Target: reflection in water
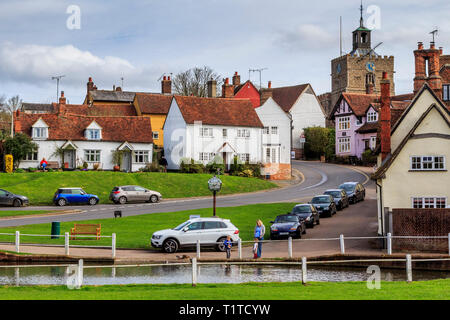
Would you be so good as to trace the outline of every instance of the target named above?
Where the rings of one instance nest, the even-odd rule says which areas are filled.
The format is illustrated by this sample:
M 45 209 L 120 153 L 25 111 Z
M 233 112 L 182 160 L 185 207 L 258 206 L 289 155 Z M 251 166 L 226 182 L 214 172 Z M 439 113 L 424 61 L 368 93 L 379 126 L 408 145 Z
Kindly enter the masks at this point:
M 192 271 L 191 266 L 178 266 L 168 265 L 166 266 L 121 268 L 120 266 L 113 267 L 89 268 L 84 269 L 83 285 L 129 284 L 191 283 Z M 267 265 L 261 266 L 239 265 L 199 265 L 198 270 L 198 283 L 232 283 L 255 282 L 278 282 L 301 281 L 301 266 L 273 266 Z M 0 285 L 31 285 L 35 284 L 58 285 L 64 285 L 70 276 L 68 267 L 44 267 L 22 268 L 11 266 L 11 268 L 0 268 Z M 332 282 L 347 281 L 366 281 L 371 274 L 366 273 L 366 269 L 335 268 L 330 269 L 311 267 L 308 270 L 308 281 L 328 281 Z M 445 278 L 450 278 L 450 272 L 413 271 L 413 280 L 425 280 Z M 381 280 L 388 281 L 406 281 L 405 270 L 381 269 Z

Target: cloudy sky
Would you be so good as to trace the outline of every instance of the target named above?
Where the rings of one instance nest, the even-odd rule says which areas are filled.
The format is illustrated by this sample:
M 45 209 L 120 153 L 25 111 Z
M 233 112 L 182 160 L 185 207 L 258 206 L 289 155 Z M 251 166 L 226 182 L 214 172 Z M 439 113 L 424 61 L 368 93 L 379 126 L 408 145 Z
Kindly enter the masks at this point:
M 262 73 L 263 85 L 270 79 L 274 87 L 310 82 L 318 95 L 330 90 L 330 60 L 339 55 L 339 15 L 343 20 L 344 51 L 351 51 L 351 33 L 359 24 L 359 0 L 319 0 L 313 1 L 291 0 L 90 0 L 0 0 L 0 96 L 20 95 L 25 102 L 50 102 L 56 99 L 56 84 L 50 77 L 57 75 L 65 75 L 59 88 L 64 91 L 70 103 L 81 103 L 85 95 L 87 78 L 91 75 L 99 89 L 111 89 L 113 85 L 120 85 L 123 76 L 125 90 L 159 92 L 160 84 L 157 80 L 163 74 L 176 73 L 197 66 L 208 65 L 224 77 L 230 77 L 237 70 L 243 80 L 249 79 L 249 68 L 269 68 Z M 373 44 L 384 43 L 376 50 L 380 55 L 395 55 L 396 93 L 411 92 L 414 70 L 413 51 L 421 40 L 427 48 L 431 39 L 429 32 L 438 27 L 437 46 L 444 46 L 444 53 L 450 54 L 450 2 L 446 0 L 363 0 L 366 9 L 373 4 L 380 9 L 380 23 L 371 35 Z M 70 5 L 80 8 L 80 28 L 67 28 L 76 24 Z M 374 13 L 363 11 L 366 21 L 375 18 Z M 259 83 L 259 75 L 251 74 L 251 80 Z

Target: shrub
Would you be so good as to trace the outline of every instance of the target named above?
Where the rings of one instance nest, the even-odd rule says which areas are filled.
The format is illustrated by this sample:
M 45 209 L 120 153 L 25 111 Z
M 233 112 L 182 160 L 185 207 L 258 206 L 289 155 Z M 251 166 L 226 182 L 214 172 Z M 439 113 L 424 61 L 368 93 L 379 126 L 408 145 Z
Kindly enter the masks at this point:
M 362 154 L 362 161 L 363 165 L 372 165 L 376 163 L 377 162 L 377 158 L 373 153 L 371 149 L 366 149 Z
M 27 171 L 32 172 L 36 172 L 37 169 L 33 167 L 31 167 L 27 169 L 29 170 Z
M 261 163 L 255 163 L 251 164 L 247 162 L 243 166 L 243 171 L 248 170 L 252 171 L 252 176 L 256 177 L 260 177 L 261 175 Z
M 88 167 L 88 163 L 87 162 L 83 162 L 83 166 L 82 164 L 83 169 L 87 169 Z
M 254 174 L 252 170 L 248 169 L 245 170 L 241 171 L 243 172 L 239 172 L 238 176 L 243 177 L 251 177 L 255 176 L 252 174 Z
M 237 175 L 244 170 L 244 166 L 243 166 L 242 162 L 239 157 L 235 156 L 233 159 L 233 163 L 230 166 L 230 174 L 233 175 Z
M 144 172 L 164 172 L 164 167 L 159 165 L 158 163 L 153 162 L 146 165 L 146 166 L 139 169 L 139 171 Z
M 25 171 L 25 170 L 21 168 L 17 168 L 15 171 L 15 173 L 24 173 Z
M 50 168 L 46 171 L 50 172 L 54 172 L 55 170 L 52 168 Z
M 204 165 L 201 163 L 195 163 L 193 159 L 183 159 L 180 164 L 180 172 L 183 173 L 204 173 L 206 169 Z
M 206 171 L 210 173 L 217 173 L 218 169 L 221 175 L 222 174 L 225 172 L 225 167 L 223 159 L 219 154 L 216 154 L 212 161 L 206 165 Z
M 99 169 L 100 165 L 100 163 L 94 163 L 93 166 L 93 170 L 97 171 Z

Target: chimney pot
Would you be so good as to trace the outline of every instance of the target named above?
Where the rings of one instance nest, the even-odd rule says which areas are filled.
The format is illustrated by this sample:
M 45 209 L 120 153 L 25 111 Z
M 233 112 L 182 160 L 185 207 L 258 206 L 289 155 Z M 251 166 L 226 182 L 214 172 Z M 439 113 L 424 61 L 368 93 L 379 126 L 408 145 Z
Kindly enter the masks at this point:
M 423 50 L 423 42 L 418 42 L 418 50 Z
M 272 88 L 272 85 L 270 80 L 268 83 L 268 88 Z
M 225 80 L 225 84 L 228 85 L 229 83 L 229 78 L 226 78 Z
M 443 47 L 439 47 L 440 55 L 443 55 Z
M 91 82 L 92 82 L 92 77 L 89 77 L 88 81 Z
M 165 94 L 170 95 L 172 93 L 171 90 L 171 81 L 170 77 L 164 76 L 162 81 L 161 84 L 161 90 L 162 94 Z
M 171 81 L 171 77 L 169 75 L 168 77 L 168 81 Z
M 435 42 L 430 42 L 430 49 L 435 49 Z

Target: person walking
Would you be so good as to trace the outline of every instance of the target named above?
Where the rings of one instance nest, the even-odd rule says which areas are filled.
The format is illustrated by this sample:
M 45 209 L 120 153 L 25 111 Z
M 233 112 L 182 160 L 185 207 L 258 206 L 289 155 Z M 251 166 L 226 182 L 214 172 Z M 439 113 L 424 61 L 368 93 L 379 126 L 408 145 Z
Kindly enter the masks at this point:
M 224 244 L 226 251 L 226 255 L 227 259 L 230 259 L 231 255 L 231 251 L 232 245 L 231 237 L 229 234 L 226 239 L 225 241 L 224 239 Z
M 164 167 L 164 172 L 167 172 L 167 169 L 168 163 L 165 157 L 163 155 L 162 158 L 160 160 L 160 165 Z
M 258 240 L 257 243 L 258 243 L 257 250 L 257 258 L 259 258 L 261 257 L 262 247 L 262 241 L 264 240 L 265 228 L 265 227 L 261 220 L 257 220 L 256 226 L 254 232 L 254 238 Z

